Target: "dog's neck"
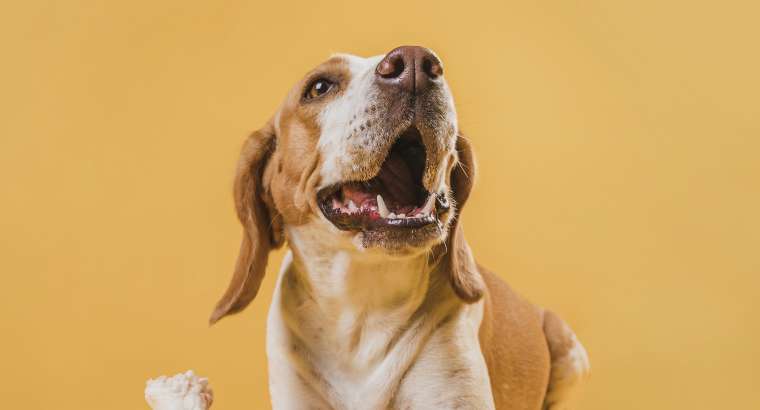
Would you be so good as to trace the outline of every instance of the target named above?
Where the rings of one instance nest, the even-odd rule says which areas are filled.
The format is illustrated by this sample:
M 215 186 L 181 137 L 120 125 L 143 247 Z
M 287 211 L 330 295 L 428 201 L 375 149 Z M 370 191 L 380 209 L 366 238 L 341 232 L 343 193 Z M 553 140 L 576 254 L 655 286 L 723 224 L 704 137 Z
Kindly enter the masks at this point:
M 423 254 L 400 258 L 390 258 L 374 252 L 361 252 L 356 250 L 336 248 L 331 243 L 309 243 L 308 246 L 294 247 L 294 268 L 309 294 L 320 306 L 325 314 L 335 317 L 346 313 L 365 314 L 375 311 L 414 311 L 422 301 L 427 287 L 428 277 L 427 256 Z
M 397 337 L 416 320 L 415 316 L 423 304 L 456 299 L 429 264 L 427 252 L 403 257 L 391 257 L 380 251 L 362 251 L 350 244 L 324 240 L 316 229 L 291 229 L 288 236 L 293 255 L 291 266 L 284 274 L 281 290 L 285 304 L 286 315 L 295 322 L 291 328 L 300 338 L 308 339 L 315 334 L 323 335 L 319 341 L 308 340 L 309 344 L 326 343 L 338 358 L 349 359 L 348 367 L 368 368 L 382 359 Z M 317 324 L 319 329 L 308 329 L 313 324 Z
M 334 408 L 387 408 L 396 395 L 401 382 L 434 333 L 445 324 L 452 328 L 464 323 L 470 329 L 468 320 L 462 321 L 457 312 L 474 317 L 479 322 L 480 310 L 470 311 L 454 293 L 445 273 L 429 265 L 427 253 L 406 257 L 390 257 L 383 252 L 361 251 L 347 241 L 327 240 L 324 230 L 301 226 L 297 228 L 286 228 L 291 251 L 285 261 L 281 272 L 269 321 L 268 349 L 275 373 L 292 368 L 300 380 Z M 287 360 L 287 367 L 279 367 L 277 360 Z M 281 381 L 291 376 L 280 376 Z

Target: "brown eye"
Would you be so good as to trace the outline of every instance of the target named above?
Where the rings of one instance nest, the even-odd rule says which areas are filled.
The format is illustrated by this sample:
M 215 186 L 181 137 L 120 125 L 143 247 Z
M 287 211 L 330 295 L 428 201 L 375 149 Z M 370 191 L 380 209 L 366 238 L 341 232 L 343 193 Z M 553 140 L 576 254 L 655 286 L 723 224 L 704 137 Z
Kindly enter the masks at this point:
M 308 89 L 305 95 L 307 99 L 311 99 L 319 97 L 323 95 L 329 91 L 333 87 L 333 83 L 331 81 L 324 79 L 320 79 L 313 82 Z

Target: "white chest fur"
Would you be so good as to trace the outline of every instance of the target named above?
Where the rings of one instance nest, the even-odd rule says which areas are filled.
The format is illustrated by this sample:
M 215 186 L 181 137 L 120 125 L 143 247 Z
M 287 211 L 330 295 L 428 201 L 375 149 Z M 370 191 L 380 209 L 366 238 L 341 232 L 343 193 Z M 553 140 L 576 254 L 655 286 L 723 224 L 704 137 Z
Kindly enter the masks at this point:
M 313 409 L 460 408 L 486 409 L 494 408 L 487 371 L 477 337 L 482 315 L 482 302 L 471 305 L 460 303 L 445 281 L 427 270 L 425 254 L 415 258 L 377 263 L 370 254 L 360 258 L 348 251 L 327 252 L 322 248 L 302 248 L 295 239 L 297 257 L 289 252 L 282 266 L 268 319 L 267 349 L 269 361 L 270 387 L 274 409 Z

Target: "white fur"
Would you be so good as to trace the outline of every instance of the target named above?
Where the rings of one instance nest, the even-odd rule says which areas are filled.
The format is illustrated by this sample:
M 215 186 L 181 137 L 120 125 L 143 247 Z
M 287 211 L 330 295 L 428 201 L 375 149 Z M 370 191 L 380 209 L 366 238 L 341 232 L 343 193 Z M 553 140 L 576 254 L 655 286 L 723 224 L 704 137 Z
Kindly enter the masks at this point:
M 279 276 L 268 320 L 267 350 L 269 359 L 270 389 L 274 409 L 301 409 L 308 404 L 314 408 L 363 409 L 410 408 L 462 408 L 485 409 L 494 408 L 485 362 L 480 351 L 477 335 L 483 312 L 482 302 L 471 305 L 462 304 L 451 290 L 445 278 L 439 278 L 427 267 L 427 254 L 392 258 L 378 251 L 356 249 L 349 239 L 338 240 L 323 228 L 321 220 L 304 226 L 287 229 L 292 251 L 288 253 Z
M 319 212 L 307 224 L 284 227 L 290 249 L 282 263 L 267 320 L 267 349 L 270 391 L 275 410 L 306 409 L 493 409 L 494 405 L 487 368 L 480 347 L 478 335 L 483 316 L 484 303 L 464 304 L 453 292 L 446 274 L 428 266 L 428 254 L 423 250 L 402 256 L 392 256 L 383 250 L 363 248 L 362 233 L 340 231 Z M 389 149 L 391 128 L 405 126 L 394 122 L 388 127 L 370 127 L 369 123 L 384 119 L 379 113 L 373 70 L 383 56 L 365 58 L 340 54 L 349 69 L 350 81 L 335 99 L 325 104 L 318 121 L 321 132 L 317 148 L 321 153 L 320 189 L 368 171 L 352 155 L 358 150 Z M 155 410 L 206 410 L 213 396 L 204 379 L 198 379 L 191 372 L 168 379 L 164 377 L 147 382 L 146 398 Z M 453 98 L 444 82 L 439 97 L 446 107 L 435 132 L 448 156 L 440 158 L 428 185 L 431 192 L 448 192 L 446 174 L 458 132 Z M 563 404 L 567 392 L 588 369 L 588 359 L 582 346 L 575 340 L 575 345 L 556 372 L 553 362 L 551 389 L 546 400 L 552 410 Z M 280 127 L 279 113 L 274 126 Z
M 450 408 L 490 409 L 494 406 L 485 362 L 480 350 L 478 332 L 483 314 L 483 303 L 463 304 L 452 291 L 448 279 L 428 266 L 428 256 L 424 251 L 404 256 L 391 256 L 383 250 L 364 248 L 361 244 L 362 234 L 340 231 L 319 214 L 307 224 L 285 227 L 290 249 L 281 268 L 268 318 L 267 347 L 272 402 L 275 409 L 329 408 L 333 409 Z M 358 173 L 364 164 L 351 157 L 356 150 L 381 150 L 380 141 L 389 142 L 388 127 L 377 127 L 374 121 L 383 120 L 376 98 L 375 67 L 383 56 L 365 58 L 340 54 L 349 68 L 350 81 L 336 98 L 325 105 L 319 119 L 321 131 L 318 147 L 322 156 L 321 187 L 341 182 Z M 456 116 L 450 94 L 445 88 L 450 118 L 448 132 L 456 132 Z M 436 178 L 440 191 L 445 191 L 445 178 Z M 446 170 L 445 164 L 439 164 L 438 170 Z
M 366 122 L 368 116 L 365 110 L 374 100 L 375 96 L 374 83 L 374 68 L 382 59 L 383 55 L 366 58 L 345 54 L 340 54 L 335 56 L 342 58 L 348 65 L 351 77 L 349 84 L 341 95 L 325 107 L 320 116 L 321 135 L 319 140 L 318 147 L 325 159 L 321 172 L 322 179 L 321 188 L 342 181 L 349 170 L 355 163 L 351 160 L 348 150 L 351 144 L 347 140 L 348 135 L 355 126 Z
M 208 386 L 208 380 L 195 375 L 192 370 L 178 374 L 172 377 L 161 376 L 155 379 L 151 379 L 146 382 L 145 395 L 146 400 L 153 410 L 206 410 L 211 406 L 213 399 L 213 392 Z
M 321 132 L 317 147 L 323 159 L 319 189 L 360 176 L 365 176 L 369 171 L 367 162 L 356 156 L 357 152 L 375 151 L 381 156 L 390 147 L 389 142 L 412 123 L 412 115 L 396 114 L 396 118 L 388 119 L 388 101 L 379 98 L 380 90 L 376 82 L 375 66 L 383 59 L 382 55 L 366 58 L 343 54 L 332 56 L 342 59 L 348 68 L 350 79 L 336 98 L 326 103 L 319 116 L 318 121 Z M 453 153 L 458 131 L 457 115 L 452 94 L 446 82 L 442 81 L 437 84 L 438 91 L 427 97 L 438 102 L 443 109 L 443 115 L 423 120 L 432 129 L 439 144 Z M 428 177 L 430 190 L 442 184 L 445 179 L 447 169 L 442 158 L 440 166 L 427 169 L 437 173 Z

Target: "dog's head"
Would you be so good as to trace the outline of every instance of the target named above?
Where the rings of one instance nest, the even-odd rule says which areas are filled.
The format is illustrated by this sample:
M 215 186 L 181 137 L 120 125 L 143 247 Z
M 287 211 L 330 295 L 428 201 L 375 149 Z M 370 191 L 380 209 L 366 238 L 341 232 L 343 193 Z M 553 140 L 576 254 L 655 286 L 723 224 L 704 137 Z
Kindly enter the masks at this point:
M 315 68 L 296 84 L 271 120 L 248 138 L 243 148 L 234 187 L 237 212 L 245 231 L 233 279 L 211 317 L 212 323 L 226 315 L 240 311 L 255 297 L 263 277 L 269 250 L 281 246 L 287 228 L 309 227 L 320 232 L 320 240 L 368 252 L 381 252 L 396 258 L 428 252 L 432 262 L 449 271 L 453 288 L 462 299 L 472 302 L 479 299 L 483 291 L 483 285 L 456 220 L 470 192 L 474 175 L 474 162 L 469 144 L 459 132 L 453 99 L 443 76 L 443 64 L 432 51 L 421 47 L 398 47 L 384 56 L 365 58 L 338 54 Z

